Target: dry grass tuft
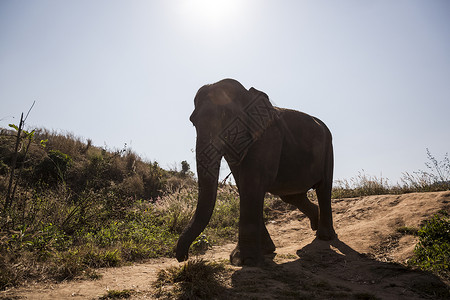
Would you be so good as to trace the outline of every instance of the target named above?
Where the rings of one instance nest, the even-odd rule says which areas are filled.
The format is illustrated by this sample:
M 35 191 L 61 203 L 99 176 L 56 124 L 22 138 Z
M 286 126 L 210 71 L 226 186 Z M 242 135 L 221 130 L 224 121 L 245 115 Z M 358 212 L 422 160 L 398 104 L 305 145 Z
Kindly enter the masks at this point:
M 230 273 L 223 263 L 210 262 L 200 259 L 194 259 L 187 262 L 181 266 L 164 269 L 159 271 L 157 280 L 154 284 L 156 291 L 155 296 L 159 298 L 168 299 L 212 299 L 221 296 L 222 299 L 226 290 L 224 277 L 228 277 Z

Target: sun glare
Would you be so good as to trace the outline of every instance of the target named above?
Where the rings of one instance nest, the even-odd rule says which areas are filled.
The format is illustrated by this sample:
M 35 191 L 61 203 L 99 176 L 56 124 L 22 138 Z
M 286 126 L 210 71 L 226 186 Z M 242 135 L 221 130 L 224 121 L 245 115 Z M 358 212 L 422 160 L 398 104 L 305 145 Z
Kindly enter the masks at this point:
M 227 22 L 231 22 L 236 16 L 239 12 L 240 0 L 189 0 L 184 2 L 184 12 L 191 20 L 199 25 L 204 26 L 209 26 L 216 27 L 226 26 Z

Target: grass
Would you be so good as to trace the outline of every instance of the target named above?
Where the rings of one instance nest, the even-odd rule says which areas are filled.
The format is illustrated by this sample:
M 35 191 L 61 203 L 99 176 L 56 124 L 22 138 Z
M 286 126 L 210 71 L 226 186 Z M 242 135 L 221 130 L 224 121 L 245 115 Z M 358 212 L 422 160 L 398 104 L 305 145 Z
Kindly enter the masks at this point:
M 224 263 L 210 262 L 200 259 L 195 259 L 188 261 L 182 265 L 177 267 L 172 267 L 165 269 L 159 271 L 157 280 L 154 284 L 156 291 L 155 296 L 158 298 L 162 297 L 170 299 L 206 299 L 217 298 L 219 295 L 223 297 L 223 293 L 227 290 L 224 284 L 223 278 L 228 271 Z
M 219 244 L 235 239 L 237 231 L 239 219 L 239 196 L 236 186 L 225 185 L 218 188 L 217 198 L 214 212 L 208 225 L 202 235 L 197 240 L 197 245 L 210 243 Z M 164 221 L 164 224 L 173 232 L 180 234 L 189 222 L 194 213 L 196 207 L 198 194 L 197 187 L 192 187 L 174 191 L 157 200 L 155 204 L 155 209 Z
M 421 170 L 410 173 L 406 172 L 402 174 L 401 182 L 394 185 L 390 184 L 387 178 L 372 176 L 365 174 L 364 171 L 358 173 L 358 175 L 347 180 L 335 180 L 332 196 L 334 198 L 348 198 L 372 195 L 389 194 L 401 194 L 415 192 L 429 192 L 450 190 L 450 161 L 447 152 L 441 161 L 435 158 L 427 147 L 426 151 L 428 160 L 425 164 L 427 170 Z
M 416 236 L 417 235 L 419 230 L 417 228 L 413 227 L 405 226 L 404 226 L 397 228 L 397 232 L 402 235 L 412 235 Z
M 99 300 L 116 299 L 127 299 L 131 297 L 134 293 L 134 291 L 125 289 L 126 290 L 109 290 L 106 295 L 99 297 Z
M 355 177 L 350 178 L 350 180 L 335 180 L 332 192 L 332 198 L 338 199 L 347 198 L 352 198 L 373 195 L 396 194 L 403 194 L 415 192 L 432 192 L 450 190 L 450 174 L 445 181 L 436 182 L 434 177 L 429 173 L 421 171 L 413 174 L 404 173 L 401 179 L 401 184 L 398 183 L 394 185 L 390 184 L 387 178 L 371 176 L 361 172 Z

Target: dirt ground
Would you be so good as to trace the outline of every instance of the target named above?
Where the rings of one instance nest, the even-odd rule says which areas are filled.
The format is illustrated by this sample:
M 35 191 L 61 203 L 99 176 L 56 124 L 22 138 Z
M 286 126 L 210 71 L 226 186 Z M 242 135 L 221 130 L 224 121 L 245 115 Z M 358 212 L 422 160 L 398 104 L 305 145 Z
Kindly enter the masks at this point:
M 309 221 L 300 212 L 294 211 L 286 213 L 268 225 L 268 229 L 277 247 L 276 257 L 267 257 L 265 266 L 261 268 L 246 267 L 242 268 L 230 266 L 230 276 L 226 280 L 227 289 L 225 298 L 242 299 L 434 299 L 445 298 L 449 290 L 449 284 L 430 274 L 404 268 L 405 263 L 412 255 L 417 240 L 415 236 L 398 234 L 397 229 L 404 226 L 417 228 L 422 221 L 442 209 L 449 211 L 450 205 L 450 191 L 444 192 L 373 196 L 359 198 L 333 200 L 334 223 L 339 240 L 327 242 L 316 240 L 313 232 L 309 227 Z M 107 294 L 108 290 L 133 290 L 132 299 L 154 299 L 154 290 L 152 286 L 160 269 L 179 265 L 175 259 L 157 259 L 138 264 L 117 268 L 100 269 L 101 279 L 72 281 L 58 284 L 41 283 L 7 290 L 0 292 L 0 298 L 11 299 L 96 299 Z M 201 257 L 207 260 L 226 260 L 235 245 L 229 244 L 218 247 L 214 247 Z

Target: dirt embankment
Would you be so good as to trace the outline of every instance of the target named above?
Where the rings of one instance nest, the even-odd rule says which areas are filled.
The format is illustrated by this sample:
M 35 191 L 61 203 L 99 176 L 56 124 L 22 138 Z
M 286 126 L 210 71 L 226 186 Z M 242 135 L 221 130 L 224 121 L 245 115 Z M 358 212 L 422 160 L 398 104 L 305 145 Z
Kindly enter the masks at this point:
M 438 298 L 448 292 L 448 284 L 433 275 L 408 269 L 402 266 L 412 255 L 417 240 L 415 236 L 398 234 L 397 229 L 404 226 L 417 228 L 421 222 L 442 209 L 450 211 L 450 192 L 437 192 L 435 193 L 417 193 L 401 195 L 371 196 L 361 198 L 333 200 L 333 205 L 335 229 L 340 239 L 330 242 L 315 240 L 314 234 L 309 227 L 309 221 L 298 211 L 289 212 L 268 225 L 268 229 L 277 247 L 275 258 L 266 258 L 266 266 L 262 268 L 244 268 L 230 267 L 230 276 L 226 279 L 227 289 L 225 297 L 239 299 L 392 299 L 431 299 Z M 0 292 L 0 298 L 19 299 L 96 299 L 106 294 L 108 290 L 133 290 L 135 299 L 150 299 L 154 297 L 152 284 L 156 279 L 156 274 L 160 269 L 178 265 L 175 259 L 159 259 L 140 264 L 118 268 L 101 269 L 99 273 L 103 275 L 101 279 L 93 281 L 74 281 L 57 284 L 38 284 Z M 201 257 L 208 260 L 227 259 L 235 245 L 230 244 L 214 248 Z

